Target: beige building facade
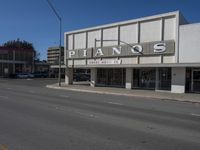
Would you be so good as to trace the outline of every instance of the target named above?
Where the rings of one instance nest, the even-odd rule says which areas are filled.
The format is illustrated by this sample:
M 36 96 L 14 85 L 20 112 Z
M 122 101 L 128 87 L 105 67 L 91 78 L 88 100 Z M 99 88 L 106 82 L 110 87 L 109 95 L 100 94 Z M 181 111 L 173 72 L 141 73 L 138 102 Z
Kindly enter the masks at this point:
M 200 54 L 199 36 L 200 26 L 199 24 L 189 24 L 179 11 L 166 13 L 132 20 L 131 20 L 89 28 L 67 32 L 65 34 L 65 48 L 64 52 L 66 69 L 66 75 L 65 80 L 66 84 L 73 84 L 73 68 L 86 68 L 91 69 L 91 86 L 105 86 L 120 87 L 130 89 L 146 89 L 168 91 L 175 93 L 196 92 L 200 92 L 200 60 L 197 54 Z

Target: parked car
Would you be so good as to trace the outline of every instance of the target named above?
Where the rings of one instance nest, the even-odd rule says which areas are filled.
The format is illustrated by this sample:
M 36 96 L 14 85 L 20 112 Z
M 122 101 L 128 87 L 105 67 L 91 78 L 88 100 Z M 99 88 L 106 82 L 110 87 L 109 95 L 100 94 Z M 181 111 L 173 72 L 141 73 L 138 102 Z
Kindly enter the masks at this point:
M 10 78 L 14 79 L 17 78 L 17 74 L 10 74 L 9 77 Z
M 33 73 L 28 73 L 27 76 L 28 74 L 28 78 L 34 78 L 35 77 Z
M 29 77 L 27 73 L 17 73 L 16 76 L 16 78 L 23 79 L 25 79 Z
M 90 81 L 90 74 L 79 73 L 75 73 L 73 77 L 73 80 L 76 81 Z
M 47 78 L 48 77 L 48 73 L 42 72 L 37 72 L 33 74 L 35 78 Z

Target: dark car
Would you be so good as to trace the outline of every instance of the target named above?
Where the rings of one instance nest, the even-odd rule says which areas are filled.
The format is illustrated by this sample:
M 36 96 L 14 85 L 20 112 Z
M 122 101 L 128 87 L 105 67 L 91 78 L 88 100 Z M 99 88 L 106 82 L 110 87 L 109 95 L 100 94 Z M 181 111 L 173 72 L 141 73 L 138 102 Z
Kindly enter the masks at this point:
M 75 73 L 73 77 L 73 80 L 76 81 L 90 81 L 90 74 L 76 73 Z
M 16 76 L 16 78 L 23 79 L 25 79 L 29 78 L 28 74 L 26 73 L 17 73 Z
M 10 74 L 9 77 L 10 78 L 14 79 L 17 78 L 17 74 Z
M 37 78 L 47 78 L 48 77 L 48 73 L 42 72 L 36 72 L 35 74 L 34 72 L 34 77 Z

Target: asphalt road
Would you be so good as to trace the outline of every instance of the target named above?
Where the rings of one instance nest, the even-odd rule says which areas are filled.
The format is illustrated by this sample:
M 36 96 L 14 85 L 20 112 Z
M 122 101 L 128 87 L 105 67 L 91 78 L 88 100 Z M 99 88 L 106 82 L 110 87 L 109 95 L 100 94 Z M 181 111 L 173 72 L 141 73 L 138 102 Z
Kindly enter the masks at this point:
M 46 80 L 42 79 L 32 80 L 6 80 L 0 79 L 0 145 L 3 144 L 7 145 L 9 150 L 200 150 L 200 104 L 196 103 L 191 103 L 145 98 L 118 96 L 89 93 L 76 92 L 50 89 L 47 89 L 44 85 L 56 82 L 53 80 Z

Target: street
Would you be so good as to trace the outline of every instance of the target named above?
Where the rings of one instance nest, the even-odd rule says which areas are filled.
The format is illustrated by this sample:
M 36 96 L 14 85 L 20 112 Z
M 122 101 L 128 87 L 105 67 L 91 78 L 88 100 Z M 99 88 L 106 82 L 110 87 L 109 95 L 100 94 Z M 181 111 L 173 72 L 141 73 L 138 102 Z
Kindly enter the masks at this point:
M 200 104 L 156 99 L 150 98 L 132 97 L 98 94 L 50 89 L 46 88 L 46 84 L 51 84 L 56 82 L 56 80 L 48 79 L 35 79 L 31 80 L 21 79 L 16 79 L 12 80 L 8 79 L 0 79 L 0 144 L 6 144 L 9 150 L 200 150 Z

